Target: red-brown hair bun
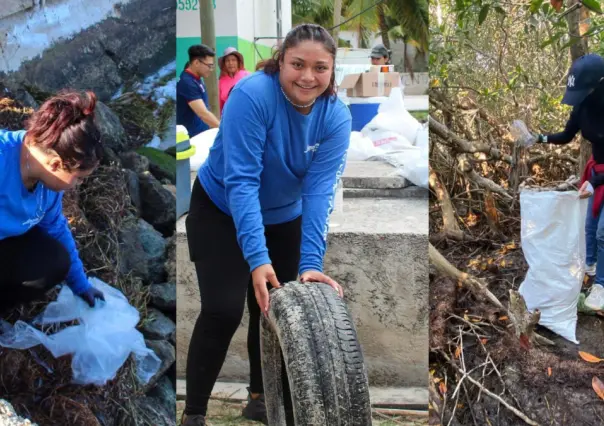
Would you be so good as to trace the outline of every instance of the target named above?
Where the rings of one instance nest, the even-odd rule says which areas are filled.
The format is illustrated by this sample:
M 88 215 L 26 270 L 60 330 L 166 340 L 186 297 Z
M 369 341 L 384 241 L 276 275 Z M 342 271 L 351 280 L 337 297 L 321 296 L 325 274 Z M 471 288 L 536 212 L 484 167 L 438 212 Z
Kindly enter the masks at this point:
M 44 102 L 38 111 L 33 113 L 26 124 L 26 130 L 31 141 L 36 145 L 44 149 L 57 152 L 68 169 L 80 169 L 87 170 L 96 166 L 99 162 L 102 155 L 102 150 L 99 130 L 94 122 L 94 115 L 97 99 L 93 92 L 80 92 L 68 90 L 61 92 Z

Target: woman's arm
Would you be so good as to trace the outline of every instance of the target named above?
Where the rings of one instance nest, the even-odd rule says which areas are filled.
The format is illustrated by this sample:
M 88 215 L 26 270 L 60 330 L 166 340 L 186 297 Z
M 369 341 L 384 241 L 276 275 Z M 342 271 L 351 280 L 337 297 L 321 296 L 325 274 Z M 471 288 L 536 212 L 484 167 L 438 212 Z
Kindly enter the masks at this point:
M 78 253 L 77 248 L 66 219 L 62 212 L 62 199 L 63 193 L 58 193 L 50 208 L 46 213 L 39 226 L 64 246 L 70 255 L 71 265 L 66 280 L 68 285 L 75 294 L 81 294 L 87 291 L 91 286 L 88 280 Z
M 336 119 L 327 121 L 333 123 L 333 127 L 326 139 L 322 142 L 317 150 L 307 173 L 304 179 L 302 193 L 303 208 L 302 227 L 301 259 L 299 269 L 300 274 L 312 270 L 323 272 L 323 259 L 326 249 L 328 229 L 328 219 L 333 206 L 337 182 L 344 170 L 346 162 L 346 153 L 350 142 L 351 124 L 350 112 L 343 108 Z
M 263 222 L 259 197 L 260 178 L 263 168 L 262 158 L 267 135 L 267 125 L 258 102 L 240 90 L 234 90 L 230 96 L 229 103 L 230 107 L 225 107 L 222 125 L 222 138 L 224 150 L 224 179 L 227 202 L 234 221 L 237 232 L 237 238 L 245 259 L 248 263 L 251 271 L 262 265 L 271 263 L 266 245 Z M 238 106 L 234 107 L 235 102 Z

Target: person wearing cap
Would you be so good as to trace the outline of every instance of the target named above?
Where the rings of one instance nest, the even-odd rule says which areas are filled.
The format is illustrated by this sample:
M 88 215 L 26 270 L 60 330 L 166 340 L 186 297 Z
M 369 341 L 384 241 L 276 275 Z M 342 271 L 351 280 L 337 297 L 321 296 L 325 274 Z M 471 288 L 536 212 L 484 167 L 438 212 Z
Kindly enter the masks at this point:
M 383 44 L 379 44 L 372 48 L 370 56 L 372 65 L 385 65 L 389 64 L 390 54 L 388 50 Z
M 204 83 L 202 79 L 208 77 L 214 70 L 214 61 L 215 53 L 212 49 L 205 45 L 192 45 L 188 50 L 189 59 L 181 75 L 176 87 L 177 95 L 177 124 L 182 125 L 187 129 L 190 138 L 206 130 L 219 127 L 219 120 L 208 108 L 209 104 L 207 91 Z
M 221 71 L 219 81 L 219 95 L 220 109 L 221 115 L 225 103 L 232 89 L 238 81 L 250 74 L 244 67 L 244 60 L 242 55 L 233 47 L 229 47 L 224 50 L 223 55 L 218 61 L 219 67 Z
M 588 208 L 585 228 L 586 234 L 586 273 L 590 276 L 595 276 L 594 284 L 589 295 L 584 302 L 586 306 L 595 310 L 602 310 L 604 306 L 604 220 L 601 213 L 604 199 L 604 154 L 604 121 L 602 115 L 604 108 L 604 58 L 595 54 L 588 54 L 577 59 L 572 65 L 568 74 L 566 91 L 561 103 L 574 107 L 563 131 L 555 134 L 540 134 L 536 136 L 536 143 L 550 143 L 559 145 L 571 142 L 577 133 L 581 132 L 582 136 L 592 144 L 592 156 L 587 163 L 582 176 L 579 194 L 580 198 L 589 198 Z M 601 261 L 597 262 L 598 257 Z

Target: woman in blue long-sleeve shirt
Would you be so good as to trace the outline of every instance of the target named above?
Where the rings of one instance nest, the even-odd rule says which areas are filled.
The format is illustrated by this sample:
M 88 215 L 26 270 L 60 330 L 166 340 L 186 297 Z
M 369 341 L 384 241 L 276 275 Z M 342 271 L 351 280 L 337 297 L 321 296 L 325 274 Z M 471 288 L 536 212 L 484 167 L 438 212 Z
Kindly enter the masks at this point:
M 336 45 L 327 31 L 319 25 L 304 24 L 292 29 L 273 58 L 264 64 L 264 69 L 240 81 L 234 88 L 224 108 L 220 128 L 207 160 L 200 169 L 193 188 L 190 211 L 186 222 L 191 260 L 195 263 L 203 308 L 195 326 L 190 344 L 187 365 L 187 400 L 183 425 L 204 425 L 208 401 L 232 337 L 240 323 L 247 294 L 249 312 L 248 347 L 251 373 L 248 404 L 242 413 L 246 418 L 266 422 L 260 357 L 259 314 L 268 310 L 268 284 L 276 287 L 299 276 L 301 282 L 326 282 L 343 295 L 341 286 L 322 272 L 330 212 L 333 207 L 335 188 L 344 169 L 351 129 L 351 118 L 347 108 L 335 95 L 335 63 Z
M 25 131 L 0 131 L 0 313 L 21 303 L 41 299 L 48 290 L 65 280 L 74 293 L 93 307 L 97 298 L 103 299 L 103 294 L 89 283 L 65 217 L 62 213 L 62 201 L 63 191 L 72 188 L 82 179 L 91 174 L 98 164 L 102 153 L 99 132 L 93 121 L 96 96 L 92 93 L 63 92 L 45 102 L 28 120 Z

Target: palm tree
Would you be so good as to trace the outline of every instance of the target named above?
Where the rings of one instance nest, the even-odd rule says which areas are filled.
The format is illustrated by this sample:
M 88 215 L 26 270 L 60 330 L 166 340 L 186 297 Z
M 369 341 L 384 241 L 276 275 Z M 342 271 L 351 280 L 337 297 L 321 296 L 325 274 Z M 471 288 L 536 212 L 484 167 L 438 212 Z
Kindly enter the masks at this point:
M 355 15 L 355 18 L 341 26 L 341 30 L 350 30 L 357 31 L 359 35 L 360 47 L 369 47 L 370 37 L 379 30 L 384 44 L 389 49 L 391 34 L 398 38 L 397 34 L 403 34 L 409 41 L 413 41 L 421 50 L 426 51 L 428 47 L 428 0 L 383 0 L 376 5 L 377 0 L 342 0 L 342 23 Z M 304 22 L 312 22 L 328 28 L 333 27 L 334 17 L 334 0 L 292 0 L 292 21 L 294 25 Z M 401 30 L 392 33 L 392 29 L 400 26 Z M 359 13 L 369 8 L 365 13 Z M 374 8 L 369 7 L 376 4 Z

